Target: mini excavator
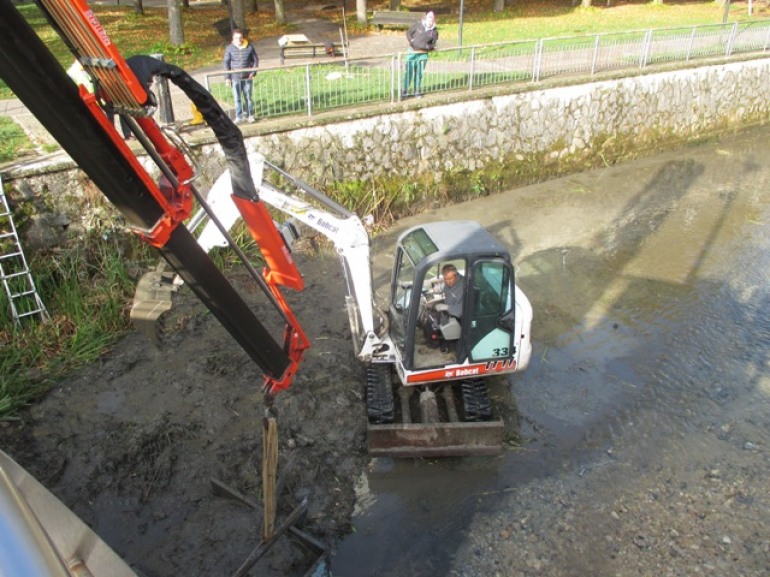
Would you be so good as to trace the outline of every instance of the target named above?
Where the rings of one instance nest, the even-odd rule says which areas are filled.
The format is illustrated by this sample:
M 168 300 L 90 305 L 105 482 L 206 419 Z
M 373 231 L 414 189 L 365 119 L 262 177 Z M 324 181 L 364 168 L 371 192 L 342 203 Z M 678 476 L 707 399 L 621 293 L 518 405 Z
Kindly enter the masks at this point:
M 257 154 L 248 155 L 241 132 L 206 89 L 178 67 L 147 56 L 122 57 L 85 0 L 36 0 L 37 5 L 93 81 L 91 90 L 74 82 L 9 0 L 0 0 L 0 77 L 124 217 L 128 226 L 144 241 L 155 248 L 177 276 L 200 299 L 264 373 L 262 387 L 267 404 L 290 385 L 311 342 L 280 291 L 283 287 L 301 292 L 305 282 L 292 257 L 291 244 L 304 226 L 331 239 L 340 258 L 347 292 L 346 303 L 355 353 L 365 368 L 369 451 L 372 456 L 432 457 L 498 453 L 502 448 L 505 425 L 495 414 L 484 380 L 525 369 L 530 361 L 532 306 L 515 282 L 510 253 L 483 227 L 472 221 L 434 222 L 411 227 L 397 239 L 387 307 L 378 306 L 372 284 L 370 241 L 361 219 L 310 185 L 290 175 Z M 149 86 L 155 77 L 167 78 L 185 93 L 219 141 L 228 167 L 205 195 L 196 188 L 193 154 L 178 134 L 158 125 L 152 116 L 157 106 Z M 284 322 L 282 342 L 278 342 L 209 257 L 210 248 L 225 245 L 232 247 Z M 170 306 L 170 291 L 164 290 L 161 273 L 154 271 L 141 282 L 131 315 L 138 325 L 148 327 Z M 230 228 L 242 220 L 261 251 L 265 268 L 256 272 L 230 236 Z M 156 178 L 151 175 L 103 110 L 118 112 L 158 171 Z M 447 264 L 462 277 L 464 286 L 458 312 L 450 316 L 444 306 Z M 283 224 L 273 221 L 278 211 L 288 218 Z

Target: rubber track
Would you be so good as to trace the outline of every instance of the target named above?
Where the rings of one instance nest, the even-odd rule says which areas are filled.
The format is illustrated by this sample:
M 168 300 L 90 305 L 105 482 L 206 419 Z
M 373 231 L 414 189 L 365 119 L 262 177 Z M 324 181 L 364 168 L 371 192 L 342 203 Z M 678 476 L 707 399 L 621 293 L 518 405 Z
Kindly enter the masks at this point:
M 394 419 L 394 398 L 390 372 L 391 368 L 387 365 L 378 364 L 367 366 L 367 402 L 369 422 L 373 424 L 385 424 L 392 423 Z
M 460 384 L 464 408 L 465 420 L 473 422 L 490 420 L 492 416 L 492 404 L 484 380 L 480 378 L 463 380 Z

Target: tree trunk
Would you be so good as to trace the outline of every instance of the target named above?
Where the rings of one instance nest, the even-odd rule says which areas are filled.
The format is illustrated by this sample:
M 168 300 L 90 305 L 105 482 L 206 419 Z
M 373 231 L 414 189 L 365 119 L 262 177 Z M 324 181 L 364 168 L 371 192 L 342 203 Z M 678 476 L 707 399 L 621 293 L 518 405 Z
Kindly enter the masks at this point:
M 134 3 L 134 13 L 138 15 L 144 15 L 143 0 L 135 0 Z
M 258 5 L 257 0 L 247 0 L 246 4 L 246 11 L 249 13 L 257 13 L 258 11 Z
M 401 5 L 401 0 L 390 0 L 390 10 L 395 11 L 399 10 Z
M 190 8 L 190 0 L 183 0 L 183 2 L 182 4 L 184 8 Z
M 182 17 L 182 13 L 180 5 L 180 0 L 167 0 L 169 28 L 169 41 L 172 46 L 179 46 L 184 44 L 184 33 Z
M 356 0 L 357 23 L 364 25 L 368 24 L 367 13 L 367 5 L 366 0 Z
M 592 0 L 581 0 L 581 7 L 586 8 L 588 8 L 592 6 Z
M 246 30 L 246 25 L 244 8 L 244 4 L 243 0 L 230 0 L 231 16 L 234 27 L 240 29 L 244 31 Z
M 494 0 L 493 11 L 493 12 L 498 13 L 503 11 L 505 7 L 505 0 Z
M 275 19 L 276 23 L 281 24 L 286 24 L 286 18 L 284 4 L 284 0 L 274 0 L 275 8 Z

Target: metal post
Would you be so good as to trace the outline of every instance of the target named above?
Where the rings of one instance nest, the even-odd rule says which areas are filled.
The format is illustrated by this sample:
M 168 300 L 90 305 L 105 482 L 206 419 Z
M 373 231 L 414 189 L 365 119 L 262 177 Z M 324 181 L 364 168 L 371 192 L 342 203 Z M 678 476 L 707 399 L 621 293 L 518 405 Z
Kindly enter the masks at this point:
M 312 116 L 312 89 L 310 69 L 310 65 L 306 65 L 305 69 L 306 91 L 306 96 L 307 108 L 308 116 Z
M 462 48 L 462 33 L 463 27 L 464 5 L 464 0 L 460 0 L 459 17 L 458 41 L 458 45 Z
M 392 75 L 396 80 L 396 91 L 397 99 L 401 100 L 402 83 L 403 81 L 401 74 L 402 74 L 402 64 L 401 51 L 396 56 L 394 60 L 395 66 L 395 70 L 393 70 Z
M 475 58 L 476 48 L 474 45 L 471 49 L 471 53 L 470 66 L 469 76 L 468 91 L 472 91 L 473 89 L 475 69 Z
M 174 122 L 174 117 L 173 106 L 170 94 L 168 79 L 164 77 L 155 77 L 154 82 L 156 85 L 155 93 L 158 100 L 158 105 L 159 119 L 161 124 L 170 124 Z M 152 54 L 151 56 L 159 61 L 163 62 L 164 58 L 163 54 Z
M 594 51 L 592 59 L 591 75 L 593 76 L 596 72 L 600 43 L 600 36 L 597 34 L 595 38 Z
M 726 48 L 726 52 L 725 56 L 727 57 L 731 56 L 734 50 L 734 46 L 737 33 L 737 29 L 738 23 L 733 23 L 728 40 Z
M 647 30 L 644 37 L 643 44 L 640 56 L 639 67 L 644 68 L 648 62 L 652 36 L 652 30 Z
M 689 61 L 692 55 L 693 45 L 694 47 L 694 42 L 697 26 L 693 26 L 693 29 L 690 37 L 690 41 L 686 58 L 687 61 Z
M 541 39 L 536 42 L 535 49 L 532 77 L 533 82 L 538 82 L 540 79 L 543 49 L 543 40 Z
M 768 27 L 767 32 L 765 39 L 765 41 L 763 47 L 763 52 L 765 52 L 768 50 L 768 46 L 770 43 L 770 27 Z

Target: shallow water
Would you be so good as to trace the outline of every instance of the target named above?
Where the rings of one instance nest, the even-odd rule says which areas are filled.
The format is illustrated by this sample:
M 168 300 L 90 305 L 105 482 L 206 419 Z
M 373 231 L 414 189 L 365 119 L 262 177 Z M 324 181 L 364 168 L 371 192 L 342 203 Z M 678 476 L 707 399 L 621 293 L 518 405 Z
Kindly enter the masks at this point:
M 523 446 L 500 457 L 444 460 L 375 460 L 360 484 L 356 532 L 340 543 L 333 565 L 335 576 L 450 575 L 473 563 L 475 533 L 503 508 L 512 516 L 547 517 L 550 513 L 516 501 L 516 493 L 557 479 L 575 499 L 600 502 L 650 470 L 672 469 L 681 477 L 719 461 L 739 470 L 750 459 L 745 448 L 770 447 L 770 316 L 768 184 L 770 173 L 764 152 L 770 131 L 757 130 L 713 143 L 553 181 L 423 215 L 420 220 L 472 218 L 480 221 L 510 246 L 518 269 L 518 282 L 534 304 L 533 359 L 527 371 L 510 379 L 512 393 L 519 410 Z M 592 495 L 581 495 L 583 477 L 604 469 L 609 484 L 594 486 Z M 602 560 L 582 555 L 583 570 L 601 573 Z M 577 533 L 570 543 L 580 550 L 582 536 Z M 383 261 L 378 277 L 383 278 L 388 263 Z M 383 251 L 392 238 L 379 239 Z M 762 461 L 765 475 L 770 468 L 767 457 Z M 558 510 L 559 502 L 539 506 Z M 591 526 L 590 513 L 581 523 Z

